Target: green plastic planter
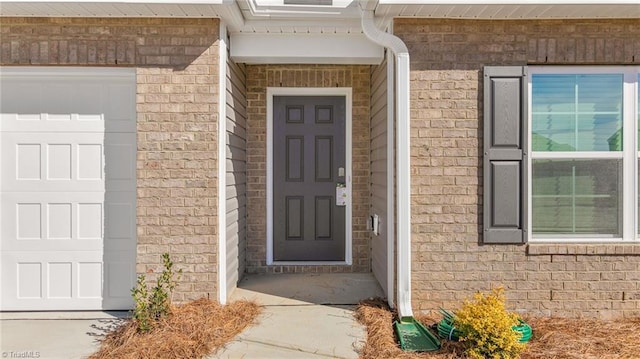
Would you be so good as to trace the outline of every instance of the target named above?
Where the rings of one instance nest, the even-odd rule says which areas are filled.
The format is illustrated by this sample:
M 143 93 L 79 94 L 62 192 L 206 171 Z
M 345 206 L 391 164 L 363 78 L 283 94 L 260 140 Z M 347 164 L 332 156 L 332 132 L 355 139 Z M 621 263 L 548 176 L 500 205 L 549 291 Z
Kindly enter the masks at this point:
M 454 341 L 458 341 L 461 334 L 460 331 L 453 326 L 451 321 L 446 318 L 437 323 L 437 328 L 438 334 L 441 338 Z M 532 329 L 525 321 L 519 320 L 520 324 L 511 328 L 515 331 L 521 333 L 520 343 L 527 343 L 531 339 L 532 335 Z

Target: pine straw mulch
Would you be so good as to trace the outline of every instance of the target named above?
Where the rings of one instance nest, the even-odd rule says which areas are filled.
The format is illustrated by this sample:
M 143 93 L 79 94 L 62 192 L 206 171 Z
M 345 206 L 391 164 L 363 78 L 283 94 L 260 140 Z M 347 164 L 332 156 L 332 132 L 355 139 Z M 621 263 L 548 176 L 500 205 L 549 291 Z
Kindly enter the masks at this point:
M 578 319 L 525 317 L 526 322 L 533 328 L 533 337 L 527 345 L 527 351 L 521 355 L 522 359 L 640 359 L 640 318 L 633 318 L 608 321 L 593 319 Z M 383 300 L 362 301 L 356 310 L 356 317 L 367 329 L 367 340 L 360 353 L 362 359 L 386 359 L 390 358 L 411 359 L 431 358 L 438 359 L 465 359 L 463 344 L 441 339 L 442 347 L 439 351 L 430 353 L 411 353 L 402 351 L 397 344 L 392 324 L 395 316 Z M 429 326 L 442 319 L 428 316 L 416 316 L 425 326 Z
M 189 358 L 201 358 L 216 351 L 238 334 L 249 325 L 253 324 L 257 316 L 261 311 L 261 307 L 254 302 L 238 301 L 223 306 L 207 299 L 201 299 L 179 306 L 172 307 L 172 313 L 166 320 L 162 320 L 152 331 L 143 334 L 137 333 L 135 324 L 133 320 L 129 320 L 105 336 L 98 351 L 88 358 L 93 359 L 120 358 L 126 359 L 151 358 L 158 359 Z

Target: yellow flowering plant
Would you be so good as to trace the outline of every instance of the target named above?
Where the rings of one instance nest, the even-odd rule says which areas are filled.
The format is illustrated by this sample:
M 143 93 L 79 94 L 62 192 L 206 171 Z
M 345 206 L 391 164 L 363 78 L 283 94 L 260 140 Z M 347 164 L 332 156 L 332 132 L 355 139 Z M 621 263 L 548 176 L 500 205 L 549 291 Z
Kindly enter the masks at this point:
M 466 352 L 471 358 L 482 359 L 488 358 L 495 359 L 510 359 L 517 358 L 525 349 L 525 344 L 520 342 L 522 333 L 512 329 L 521 323 L 519 316 L 506 310 L 504 288 L 495 288 L 490 294 L 475 293 L 473 300 L 466 300 L 460 310 L 456 311 L 453 321 L 454 327 L 460 331 L 460 340 L 466 343 Z

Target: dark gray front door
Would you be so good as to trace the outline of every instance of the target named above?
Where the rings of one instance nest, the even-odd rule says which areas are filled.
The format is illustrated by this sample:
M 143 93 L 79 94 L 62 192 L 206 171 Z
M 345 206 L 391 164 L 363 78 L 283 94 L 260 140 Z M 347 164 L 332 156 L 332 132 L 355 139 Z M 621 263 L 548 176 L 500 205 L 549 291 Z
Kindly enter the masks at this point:
M 275 261 L 345 261 L 345 207 L 336 201 L 336 187 L 345 183 L 346 166 L 345 145 L 345 96 L 273 96 L 273 226 L 274 230 L 273 251 Z

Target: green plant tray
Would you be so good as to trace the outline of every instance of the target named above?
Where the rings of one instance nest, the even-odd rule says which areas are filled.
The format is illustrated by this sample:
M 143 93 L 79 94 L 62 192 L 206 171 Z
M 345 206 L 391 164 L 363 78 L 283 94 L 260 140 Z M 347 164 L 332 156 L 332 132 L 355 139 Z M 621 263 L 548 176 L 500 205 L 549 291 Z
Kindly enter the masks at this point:
M 452 322 L 445 318 L 440 321 L 437 326 L 438 333 L 441 338 L 457 341 L 459 340 L 460 332 L 454 327 L 452 327 Z M 532 335 L 532 329 L 525 321 L 519 320 L 520 324 L 511 328 L 515 331 L 521 333 L 520 343 L 527 343 L 531 339 Z
M 399 340 L 401 348 L 406 351 L 421 352 L 435 351 L 441 348 L 441 344 L 437 337 L 419 322 L 412 317 L 408 317 L 394 323 L 394 328 Z

